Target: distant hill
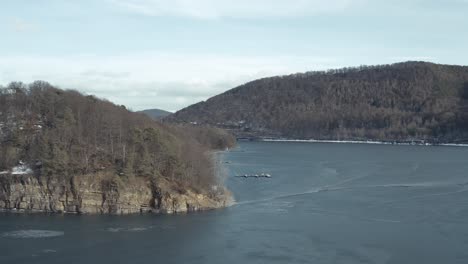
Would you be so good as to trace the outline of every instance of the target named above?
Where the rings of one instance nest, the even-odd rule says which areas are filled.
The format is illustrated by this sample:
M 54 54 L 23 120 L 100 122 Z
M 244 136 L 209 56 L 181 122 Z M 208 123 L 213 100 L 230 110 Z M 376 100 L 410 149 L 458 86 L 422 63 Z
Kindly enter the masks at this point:
M 154 120 L 160 120 L 165 117 L 173 113 L 164 110 L 158 109 L 149 109 L 148 110 L 138 111 L 145 114 Z
M 423 62 L 407 62 L 389 65 L 356 67 L 320 72 L 312 72 L 267 78 L 253 81 L 181 110 L 165 119 L 170 122 L 208 124 L 230 129 L 238 136 L 267 137 L 281 137 L 298 139 L 381 140 L 424 140 L 436 143 L 468 141 L 468 67 L 443 65 Z

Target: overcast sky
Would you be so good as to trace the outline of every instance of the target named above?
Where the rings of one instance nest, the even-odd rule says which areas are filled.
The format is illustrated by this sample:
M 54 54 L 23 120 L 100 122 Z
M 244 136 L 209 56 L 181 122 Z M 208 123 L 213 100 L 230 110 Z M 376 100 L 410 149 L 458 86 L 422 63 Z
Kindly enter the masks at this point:
M 158 108 L 174 111 L 259 77 L 366 64 L 383 64 L 411 60 L 421 60 L 449 64 L 468 65 L 468 0 L 234 0 L 84 0 L 76 1 L 54 0 L 11 0 L 0 3 L 0 84 L 5 85 L 12 81 L 30 82 L 36 80 L 44 80 L 64 88 L 72 88 L 125 105 L 135 110 Z

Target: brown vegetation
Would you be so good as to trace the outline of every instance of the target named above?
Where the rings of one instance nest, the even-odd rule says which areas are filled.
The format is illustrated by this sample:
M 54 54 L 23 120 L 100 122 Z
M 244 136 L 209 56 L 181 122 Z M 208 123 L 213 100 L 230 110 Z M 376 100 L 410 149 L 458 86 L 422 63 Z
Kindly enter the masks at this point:
M 246 135 L 267 136 L 306 139 L 312 138 L 319 139 L 425 140 L 435 142 L 468 142 L 468 67 L 440 65 L 421 62 L 409 62 L 390 65 L 350 68 L 260 79 L 243 85 L 180 111 L 166 119 L 171 122 L 209 124 L 232 129 L 240 136 Z
M 0 90 L 0 171 L 9 170 L 21 161 L 32 168 L 36 176 L 44 180 L 51 179 L 67 180 L 74 176 L 104 173 L 125 181 L 134 177 L 143 177 L 156 181 L 162 177 L 178 184 L 202 191 L 207 190 L 217 182 L 212 158 L 208 150 L 233 146 L 234 141 L 230 136 L 213 129 L 194 129 L 159 123 L 142 114 L 129 112 L 124 106 L 117 106 L 109 102 L 71 90 L 64 91 L 56 88 L 45 82 L 38 81 L 28 85 L 21 83 L 12 83 Z

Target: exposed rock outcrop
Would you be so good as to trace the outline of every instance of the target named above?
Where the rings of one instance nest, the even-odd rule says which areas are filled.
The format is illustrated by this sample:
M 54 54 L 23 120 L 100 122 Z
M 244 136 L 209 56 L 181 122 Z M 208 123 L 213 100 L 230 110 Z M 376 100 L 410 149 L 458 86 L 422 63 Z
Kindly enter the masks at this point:
M 4 89 L 0 89 L 0 209 L 22 211 L 122 214 L 144 212 L 173 213 L 211 209 L 229 205 L 229 193 L 218 184 L 216 161 L 210 152 L 233 146 L 235 142 L 233 137 L 220 129 L 166 124 L 152 120 L 147 116 L 129 111 L 124 107 L 75 91 L 58 89 L 45 82 L 38 81 L 29 85 L 13 82 Z
M 98 175 L 89 175 L 69 178 L 68 180 L 57 180 L 53 179 L 43 180 L 32 175 L 17 175 L 5 174 L 0 176 L 0 209 L 33 212 L 81 213 L 86 214 L 125 214 L 150 212 L 155 213 L 180 213 L 219 208 L 227 206 L 232 202 L 229 192 L 223 188 L 219 187 L 211 193 L 198 193 L 192 190 L 181 191 L 175 184 L 162 178 L 154 182 L 141 178 L 134 178 L 124 181 L 118 178 L 111 178 Z

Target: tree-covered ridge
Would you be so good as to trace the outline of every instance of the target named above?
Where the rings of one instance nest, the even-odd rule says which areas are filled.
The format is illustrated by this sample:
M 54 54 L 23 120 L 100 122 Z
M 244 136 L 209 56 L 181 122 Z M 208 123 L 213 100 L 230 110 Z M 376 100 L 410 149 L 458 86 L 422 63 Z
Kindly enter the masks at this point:
M 211 124 L 234 129 L 238 135 L 271 136 L 292 138 L 341 139 L 410 140 L 417 139 L 444 142 L 468 141 L 468 67 L 441 65 L 422 62 L 409 62 L 390 65 L 370 66 L 291 75 L 260 79 L 246 84 L 182 110 L 167 119 L 176 122 L 196 122 L 200 124 Z
M 139 113 L 141 113 L 145 114 L 151 118 L 155 120 L 160 120 L 165 117 L 173 113 L 164 110 L 158 109 L 146 109 L 148 110 L 139 111 Z
M 21 162 L 30 167 L 39 178 L 46 179 L 60 178 L 65 179 L 75 176 L 99 173 L 105 173 L 124 179 L 135 177 L 143 177 L 156 180 L 161 177 L 177 182 L 182 187 L 187 186 L 201 190 L 206 190 L 217 181 L 213 162 L 208 150 L 232 146 L 235 142 L 228 134 L 215 128 L 195 129 L 158 123 L 143 114 L 132 113 L 123 106 L 117 106 L 109 102 L 90 96 L 85 96 L 76 91 L 58 89 L 45 82 L 39 81 L 28 85 L 21 83 L 12 83 L 6 87 L 0 89 L 0 171 L 8 172 Z

